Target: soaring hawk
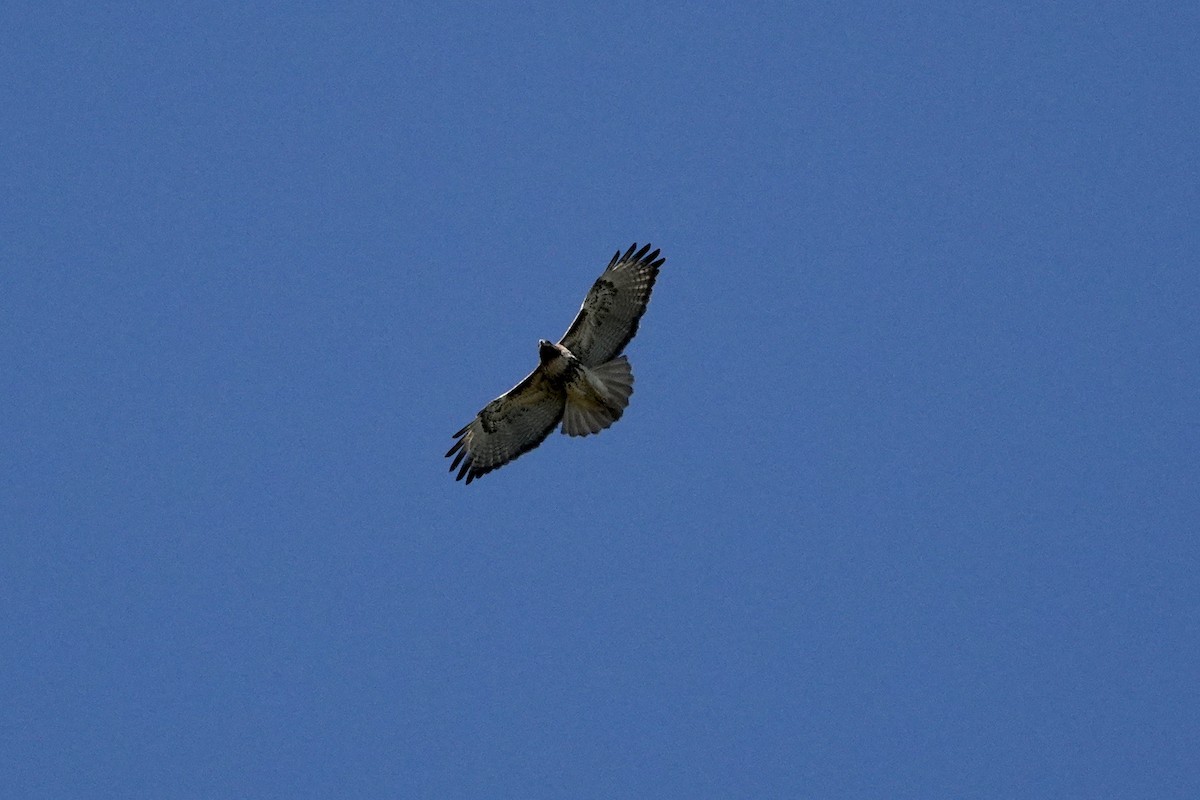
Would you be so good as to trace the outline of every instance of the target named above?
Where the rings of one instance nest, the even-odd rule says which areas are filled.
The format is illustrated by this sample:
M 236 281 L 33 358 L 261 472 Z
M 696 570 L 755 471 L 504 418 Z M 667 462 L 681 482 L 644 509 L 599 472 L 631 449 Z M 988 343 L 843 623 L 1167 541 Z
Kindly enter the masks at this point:
M 467 484 L 538 446 L 561 421 L 564 435 L 584 436 L 602 431 L 622 416 L 633 390 L 633 377 L 629 361 L 620 353 L 636 333 L 664 258 L 648 244 L 638 250 L 636 242 L 623 254 L 618 250 L 601 276 L 594 282 L 572 324 L 557 344 L 539 340 L 539 365 L 519 384 L 484 407 L 471 423 L 453 435 L 457 440 L 445 456 L 454 457 L 449 471 L 458 470 L 457 479 L 466 478 Z

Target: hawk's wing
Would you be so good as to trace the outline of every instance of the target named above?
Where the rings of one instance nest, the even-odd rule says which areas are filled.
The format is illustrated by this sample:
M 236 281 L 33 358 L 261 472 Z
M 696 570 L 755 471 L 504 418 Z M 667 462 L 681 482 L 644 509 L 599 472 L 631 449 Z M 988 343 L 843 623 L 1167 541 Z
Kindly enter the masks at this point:
M 658 258 L 660 250 L 649 252 L 651 245 L 647 244 L 635 253 L 636 243 L 623 256 L 617 251 L 607 268 L 590 289 L 576 317 L 560 342 L 589 368 L 608 362 L 619 354 L 637 332 L 639 321 L 645 310 L 660 267 L 666 260 Z
M 486 406 L 473 421 L 453 435 L 459 440 L 447 451 L 446 458 L 456 454 L 450 468 L 451 473 L 458 467 L 457 481 L 465 476 L 467 483 L 505 464 L 537 446 L 553 431 L 563 417 L 566 397 L 564 389 L 551 387 L 539 366 L 515 387 Z

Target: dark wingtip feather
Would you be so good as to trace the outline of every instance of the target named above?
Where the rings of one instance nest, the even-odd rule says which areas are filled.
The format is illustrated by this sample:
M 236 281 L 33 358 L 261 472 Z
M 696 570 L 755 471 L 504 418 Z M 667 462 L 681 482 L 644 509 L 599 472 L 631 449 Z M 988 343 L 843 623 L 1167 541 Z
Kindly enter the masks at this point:
M 666 258 L 659 258 L 661 250 L 657 248 L 651 250 L 652 245 L 648 242 L 639 249 L 636 241 L 623 254 L 620 250 L 616 251 L 607 268 L 612 269 L 618 265 L 626 263 L 643 264 L 656 268 L 665 263 Z

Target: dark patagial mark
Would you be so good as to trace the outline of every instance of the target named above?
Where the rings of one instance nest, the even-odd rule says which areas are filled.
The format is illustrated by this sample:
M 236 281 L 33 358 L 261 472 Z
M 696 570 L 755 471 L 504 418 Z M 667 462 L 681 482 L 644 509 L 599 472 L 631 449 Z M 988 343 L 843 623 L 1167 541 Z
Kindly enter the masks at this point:
M 486 406 L 479 414 L 480 426 L 488 433 L 492 433 L 496 431 L 499 423 L 503 420 L 503 415 L 498 412 L 501 405 L 498 401 L 493 401 Z

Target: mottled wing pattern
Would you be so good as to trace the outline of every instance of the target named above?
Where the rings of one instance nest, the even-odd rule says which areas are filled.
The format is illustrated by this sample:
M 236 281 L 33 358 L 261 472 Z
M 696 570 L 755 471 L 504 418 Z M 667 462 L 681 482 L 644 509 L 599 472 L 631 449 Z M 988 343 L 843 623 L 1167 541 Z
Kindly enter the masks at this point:
M 539 367 L 513 389 L 489 403 L 472 422 L 453 435 L 458 440 L 447 453 L 445 457 L 455 456 L 450 467 L 451 472 L 458 468 L 457 481 L 466 477 L 467 483 L 511 461 L 540 444 L 555 428 L 563 416 L 565 405 L 565 390 L 550 386 Z
M 607 362 L 619 355 L 637 331 L 640 318 L 645 311 L 660 267 L 664 262 L 656 248 L 651 253 L 649 243 L 637 251 L 636 242 L 623 255 L 617 251 L 607 268 L 590 289 L 576 317 L 560 342 L 572 352 L 586 367 L 594 367 Z

